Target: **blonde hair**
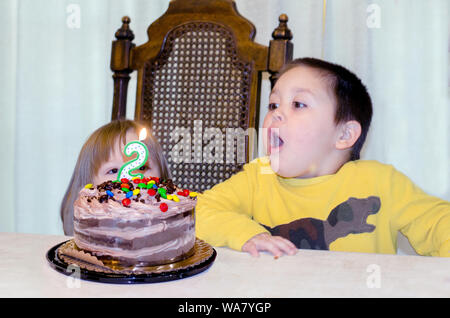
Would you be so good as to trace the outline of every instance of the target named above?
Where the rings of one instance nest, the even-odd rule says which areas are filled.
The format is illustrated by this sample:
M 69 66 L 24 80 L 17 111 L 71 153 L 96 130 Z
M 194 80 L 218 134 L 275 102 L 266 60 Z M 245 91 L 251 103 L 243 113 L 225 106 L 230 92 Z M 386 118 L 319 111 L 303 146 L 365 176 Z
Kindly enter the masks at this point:
M 91 134 L 83 146 L 78 157 L 72 176 L 65 194 L 62 201 L 60 211 L 65 235 L 73 235 L 73 204 L 77 197 L 79 192 L 86 184 L 91 183 L 99 168 L 104 162 L 109 160 L 112 151 L 116 145 L 117 137 L 120 142 L 125 145 L 127 131 L 134 129 L 138 135 L 140 128 L 146 128 L 148 132 L 147 137 L 143 142 L 147 145 L 149 152 L 149 156 L 153 158 L 159 169 L 160 177 L 165 179 L 170 178 L 170 173 L 167 162 L 164 156 L 160 145 L 152 134 L 149 126 L 143 122 L 128 120 L 115 120 L 99 128 Z

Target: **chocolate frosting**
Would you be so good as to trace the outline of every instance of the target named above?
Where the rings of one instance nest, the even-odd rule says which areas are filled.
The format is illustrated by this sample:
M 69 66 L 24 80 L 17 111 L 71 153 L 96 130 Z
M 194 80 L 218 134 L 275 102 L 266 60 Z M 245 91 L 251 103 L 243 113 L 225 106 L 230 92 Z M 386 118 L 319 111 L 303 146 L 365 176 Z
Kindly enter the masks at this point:
M 158 189 L 164 189 L 164 193 L 177 196 L 176 201 L 156 195 L 143 184 L 139 187 L 132 183 L 128 183 L 129 189 L 134 195 L 129 194 L 127 205 L 121 201 L 127 198 L 126 192 L 122 190 L 121 185 L 110 180 L 97 186 L 87 186 L 81 190 L 77 199 L 74 204 L 74 239 L 77 246 L 82 249 L 90 252 L 94 255 L 120 260 L 126 260 L 127 264 L 135 262 L 145 265 L 146 261 L 156 264 L 160 261 L 165 262 L 168 258 L 175 259 L 182 255 L 188 255 L 187 251 L 191 250 L 195 242 L 195 210 L 196 198 L 183 194 L 183 190 L 176 189 L 171 182 L 156 183 Z M 161 209 L 161 204 L 165 204 L 168 209 Z

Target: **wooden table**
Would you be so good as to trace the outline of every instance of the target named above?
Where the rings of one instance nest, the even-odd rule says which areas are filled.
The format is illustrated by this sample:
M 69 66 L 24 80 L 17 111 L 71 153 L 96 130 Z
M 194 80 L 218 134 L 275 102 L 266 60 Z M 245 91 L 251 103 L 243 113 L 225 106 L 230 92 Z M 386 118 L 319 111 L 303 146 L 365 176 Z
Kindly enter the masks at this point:
M 59 243 L 67 240 L 71 237 L 46 235 L 9 233 L 0 233 L 0 297 L 55 297 L 59 298 L 72 297 L 177 297 L 212 298 L 249 297 L 253 298 L 304 297 L 450 297 L 450 259 L 400 255 L 390 255 L 301 250 L 294 256 L 285 256 L 275 260 L 270 254 L 263 254 L 258 258 L 226 248 L 215 248 L 217 252 L 216 260 L 209 269 L 197 275 L 184 279 L 160 283 L 127 285 L 106 284 L 74 279 L 56 271 L 50 267 L 46 259 L 47 250 Z

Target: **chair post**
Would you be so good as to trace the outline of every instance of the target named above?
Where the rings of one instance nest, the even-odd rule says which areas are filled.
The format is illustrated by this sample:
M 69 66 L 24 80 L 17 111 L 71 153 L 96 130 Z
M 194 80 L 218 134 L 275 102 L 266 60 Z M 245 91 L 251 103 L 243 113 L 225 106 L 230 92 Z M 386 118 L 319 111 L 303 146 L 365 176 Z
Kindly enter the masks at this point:
M 112 77 L 114 81 L 114 90 L 113 101 L 112 120 L 123 118 L 125 118 L 126 114 L 127 88 L 130 77 L 129 74 L 133 71 L 130 67 L 130 55 L 131 49 L 136 45 L 132 43 L 134 35 L 131 29 L 129 28 L 130 18 L 126 16 L 122 18 L 122 26 L 115 34 L 116 40 L 112 42 L 111 64 L 110 65 L 111 69 L 114 73 Z
M 293 52 L 293 43 L 289 40 L 291 40 L 293 36 L 291 30 L 287 26 L 288 16 L 285 14 L 281 14 L 279 17 L 279 26 L 274 30 L 272 34 L 273 40 L 270 41 L 269 49 L 268 66 L 268 70 L 271 75 L 270 77 L 271 87 L 272 89 L 275 83 L 278 78 L 278 72 L 282 67 L 283 65 L 292 60 Z

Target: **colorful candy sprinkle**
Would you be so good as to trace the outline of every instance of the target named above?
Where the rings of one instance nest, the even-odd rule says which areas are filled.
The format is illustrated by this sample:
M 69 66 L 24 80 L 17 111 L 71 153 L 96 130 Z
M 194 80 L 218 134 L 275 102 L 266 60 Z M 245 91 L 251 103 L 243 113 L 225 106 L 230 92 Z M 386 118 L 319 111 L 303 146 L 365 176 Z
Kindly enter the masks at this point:
M 157 190 L 160 195 L 162 198 L 167 199 L 167 196 L 166 189 L 162 188 L 158 188 L 158 190 Z
M 85 185 L 85 188 L 90 189 L 98 189 L 100 193 L 98 199 L 100 203 L 108 202 L 108 198 L 116 202 L 117 193 L 113 192 L 119 189 L 123 191 L 125 198 L 121 201 L 124 207 L 129 207 L 131 204 L 131 199 L 137 202 L 146 203 L 145 197 L 141 197 L 145 190 L 149 196 L 155 197 L 149 201 L 155 204 L 154 201 L 158 202 L 161 212 L 165 212 L 169 210 L 168 201 L 161 202 L 161 199 L 169 200 L 180 203 L 181 197 L 188 197 L 192 199 L 197 197 L 199 193 L 185 189 L 181 189 L 177 190 L 177 188 L 170 179 L 160 179 L 156 177 L 146 178 L 133 177 L 130 182 L 127 178 L 123 178 L 119 181 L 115 180 L 110 183 L 106 182 L 96 187 L 91 183 Z M 119 193 L 123 193 L 120 190 Z
M 163 212 L 166 212 L 168 209 L 168 205 L 165 203 L 161 203 L 159 207 L 161 208 L 159 209 Z

